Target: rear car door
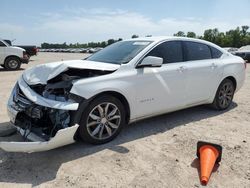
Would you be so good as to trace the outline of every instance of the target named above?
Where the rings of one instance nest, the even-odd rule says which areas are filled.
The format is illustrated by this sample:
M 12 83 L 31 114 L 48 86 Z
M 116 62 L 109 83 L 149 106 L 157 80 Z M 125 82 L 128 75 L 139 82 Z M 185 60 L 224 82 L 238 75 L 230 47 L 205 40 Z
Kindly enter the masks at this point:
M 192 105 L 205 102 L 210 98 L 212 93 L 213 93 L 214 89 L 219 84 L 217 84 L 220 77 L 218 69 L 218 65 L 219 61 L 217 59 L 213 59 L 213 52 L 210 46 L 202 43 L 189 41 L 184 41 L 183 43 L 184 47 L 184 51 L 186 63 L 185 64 L 187 71 L 187 86 L 186 84 L 187 105 Z
M 146 56 L 152 56 L 159 57 L 163 58 L 163 65 L 160 67 L 146 67 L 137 69 L 137 84 L 136 89 L 137 97 L 136 95 L 137 107 L 137 117 L 145 116 L 162 113 L 176 109 L 185 106 L 186 75 L 186 71 L 184 69 L 183 54 L 182 45 L 180 41 L 168 41 L 160 44 L 150 51 Z

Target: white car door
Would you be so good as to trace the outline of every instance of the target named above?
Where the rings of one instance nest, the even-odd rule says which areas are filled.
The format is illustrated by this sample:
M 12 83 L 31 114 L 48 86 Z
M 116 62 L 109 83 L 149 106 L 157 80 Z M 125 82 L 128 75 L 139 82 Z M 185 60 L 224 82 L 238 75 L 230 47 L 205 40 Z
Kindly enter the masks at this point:
M 1 41 L 0 42 L 0 65 L 3 64 L 4 64 L 5 54 L 6 45 Z
M 212 55 L 212 51 L 208 45 L 200 43 L 187 41 L 189 42 L 184 42 L 185 56 L 187 60 L 185 64 L 187 75 L 187 105 L 192 105 L 205 102 L 210 98 L 214 90 L 217 86 L 219 81 L 220 75 L 218 71 L 218 59 L 213 59 Z
M 146 67 L 137 69 L 137 74 L 135 78 L 136 101 L 137 105 L 137 117 L 149 116 L 166 112 L 185 106 L 186 101 L 185 97 L 186 83 L 186 72 L 183 66 L 183 59 L 181 42 L 177 41 L 168 41 L 170 42 L 165 42 L 159 45 L 145 56 L 151 56 L 162 57 L 164 61 L 163 62 L 164 64 L 160 67 Z

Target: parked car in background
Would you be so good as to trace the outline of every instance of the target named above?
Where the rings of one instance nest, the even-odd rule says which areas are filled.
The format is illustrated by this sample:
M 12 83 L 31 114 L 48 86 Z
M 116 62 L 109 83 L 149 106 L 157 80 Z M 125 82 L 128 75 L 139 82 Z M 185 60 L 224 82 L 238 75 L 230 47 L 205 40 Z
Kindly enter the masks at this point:
M 24 49 L 25 49 L 26 53 L 29 59 L 31 56 L 37 55 L 38 49 L 35 45 L 13 45 Z M 12 42 L 9 40 L 3 40 L 6 42 L 11 46 L 12 46 Z
M 120 133 L 125 124 L 146 118 L 202 104 L 210 104 L 215 110 L 224 110 L 230 107 L 235 93 L 242 87 L 245 78 L 246 64 L 242 58 L 235 56 L 216 45 L 202 40 L 178 37 L 147 37 L 127 40 L 115 43 L 83 60 L 63 61 L 39 65 L 25 71 L 16 84 L 10 96 L 7 106 L 11 122 L 18 128 L 24 138 L 34 142 L 0 142 L 0 148 L 9 151 L 19 151 L 31 152 L 48 150 L 74 142 L 76 134 L 84 141 L 95 144 L 101 144 L 111 141 Z
M 94 53 L 104 48 L 98 47 L 96 48 L 73 48 L 57 49 L 39 49 L 39 52 L 56 52 L 71 53 Z
M 94 48 L 91 48 L 87 51 L 90 53 L 95 53 L 101 50 L 102 49 L 104 48 L 98 47 Z
M 226 47 L 222 48 L 229 52 L 232 53 L 236 52 L 238 49 L 239 48 L 229 47 Z
M 25 45 L 18 45 L 18 47 L 20 47 L 26 50 L 26 52 L 28 56 L 29 59 L 31 56 L 33 56 L 37 55 L 38 51 L 38 48 L 35 46 L 29 45 L 31 46 Z
M 250 62 L 250 45 L 246 45 L 248 46 L 244 46 L 240 48 L 239 49 L 239 50 L 234 53 L 236 55 L 241 57 L 248 62 Z
M 86 48 L 81 48 L 80 53 L 87 53 L 88 52 Z
M 22 63 L 28 63 L 29 61 L 28 55 L 24 49 L 19 47 L 13 46 L 10 45 L 3 40 L 0 39 L 0 66 L 8 70 L 15 70 L 19 69 Z

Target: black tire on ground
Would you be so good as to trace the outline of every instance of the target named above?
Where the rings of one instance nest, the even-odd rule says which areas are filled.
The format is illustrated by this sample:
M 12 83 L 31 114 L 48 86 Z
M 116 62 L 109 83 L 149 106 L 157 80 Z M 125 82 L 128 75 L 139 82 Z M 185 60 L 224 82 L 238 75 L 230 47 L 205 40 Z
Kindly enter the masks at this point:
M 126 114 L 124 106 L 118 99 L 109 95 L 105 95 L 95 98 L 84 111 L 81 118 L 79 125 L 80 125 L 78 131 L 80 138 L 84 141 L 93 144 L 103 144 L 108 142 L 114 139 L 121 131 L 125 124 L 125 118 Z
M 21 63 L 19 59 L 20 58 L 14 57 L 10 57 L 5 60 L 5 64 L 4 65 L 5 69 L 10 70 L 15 70 L 20 69 Z
M 217 110 L 224 110 L 228 108 L 232 103 L 233 98 L 235 90 L 235 86 L 231 79 L 224 79 L 219 86 L 216 93 L 214 100 L 212 104 L 212 107 Z

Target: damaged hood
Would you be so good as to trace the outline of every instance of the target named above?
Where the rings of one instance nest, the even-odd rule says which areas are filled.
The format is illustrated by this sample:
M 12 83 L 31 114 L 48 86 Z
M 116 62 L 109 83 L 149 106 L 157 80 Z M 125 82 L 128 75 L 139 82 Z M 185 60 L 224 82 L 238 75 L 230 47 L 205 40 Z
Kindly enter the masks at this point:
M 26 83 L 30 85 L 41 84 L 46 84 L 48 80 L 49 80 L 55 77 L 61 73 L 71 68 L 74 69 L 81 69 L 98 70 L 109 71 L 113 71 L 117 70 L 120 66 L 121 65 L 98 62 L 91 61 L 85 60 L 72 60 L 68 61 L 63 61 L 39 65 L 32 68 L 26 70 L 23 74 L 23 78 L 26 82 Z

